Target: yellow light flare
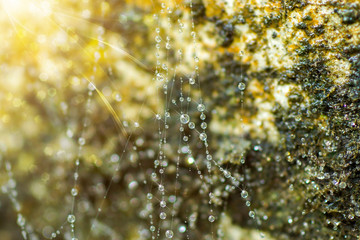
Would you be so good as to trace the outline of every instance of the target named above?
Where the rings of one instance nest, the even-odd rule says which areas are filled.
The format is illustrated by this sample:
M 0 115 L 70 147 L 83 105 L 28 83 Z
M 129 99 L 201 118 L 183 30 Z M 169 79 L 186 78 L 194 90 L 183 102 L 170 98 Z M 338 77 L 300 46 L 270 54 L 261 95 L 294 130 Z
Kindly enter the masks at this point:
M 21 0 L 2 0 L 1 3 L 2 5 L 7 11 L 12 12 L 13 12 L 22 7 L 24 3 L 23 2 L 25 1 Z
M 52 1 L 48 1 L 42 0 L 44 1 L 34 0 L 1 0 L 1 10 L 6 12 L 6 14 L 10 17 L 25 17 L 30 15 L 38 17 L 45 17 L 49 16 L 52 12 L 52 7 L 51 5 Z
M 1 0 L 1 4 L 2 10 L 4 10 L 7 14 L 11 16 L 15 16 L 20 14 L 27 10 L 29 6 L 29 2 L 31 1 L 21 0 Z

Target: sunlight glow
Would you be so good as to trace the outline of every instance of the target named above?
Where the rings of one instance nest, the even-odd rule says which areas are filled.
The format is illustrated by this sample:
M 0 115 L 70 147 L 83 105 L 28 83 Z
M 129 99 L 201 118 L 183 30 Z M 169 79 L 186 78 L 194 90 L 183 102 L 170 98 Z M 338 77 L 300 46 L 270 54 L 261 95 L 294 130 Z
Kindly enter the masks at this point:
M 28 1 L 20 0 L 2 0 L 1 3 L 2 7 L 10 14 L 15 14 L 13 13 L 22 12 L 20 11 L 24 10 L 24 5 L 28 5 L 25 3 Z
M 13 16 L 17 16 L 28 13 L 35 14 L 38 16 L 49 16 L 51 13 L 51 1 L 47 1 L 27 0 L 1 0 L 1 5 L 2 9 L 6 11 L 9 15 Z

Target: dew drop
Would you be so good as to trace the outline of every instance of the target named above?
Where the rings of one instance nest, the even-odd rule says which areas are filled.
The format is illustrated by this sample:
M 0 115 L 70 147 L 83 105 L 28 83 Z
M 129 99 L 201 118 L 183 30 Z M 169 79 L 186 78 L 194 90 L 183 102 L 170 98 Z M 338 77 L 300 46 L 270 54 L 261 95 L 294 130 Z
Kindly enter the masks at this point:
M 153 197 L 154 196 L 150 193 L 147 194 L 147 199 L 151 200 Z
M 195 85 L 195 79 L 193 78 L 189 78 L 189 84 L 193 85 L 194 83 Z
M 76 188 L 72 188 L 71 191 L 71 195 L 73 196 L 77 196 L 78 194 L 78 190 Z
M 73 214 L 69 214 L 67 218 L 67 221 L 70 223 L 74 223 L 76 219 L 74 215 Z
M 165 208 L 166 207 L 166 203 L 163 199 L 161 202 L 160 200 L 160 207 Z
M 117 102 L 121 102 L 122 100 L 122 96 L 119 94 L 117 94 L 115 95 L 115 99 Z
M 131 181 L 128 186 L 129 189 L 132 190 L 136 189 L 138 186 L 138 182 L 136 181 Z
M 173 238 L 174 235 L 172 230 L 167 230 L 165 234 L 165 236 L 169 239 Z
M 202 141 L 206 141 L 207 140 L 207 136 L 206 133 L 201 133 L 199 136 L 200 140 Z
M 170 195 L 169 198 L 169 202 L 171 203 L 175 203 L 176 201 L 176 196 L 172 195 Z
M 165 212 L 161 212 L 159 216 L 161 220 L 162 218 L 162 220 L 166 219 L 166 213 Z
M 246 86 L 245 83 L 241 82 L 238 84 L 238 89 L 242 91 L 245 90 Z
M 82 146 L 85 145 L 85 138 L 81 137 L 78 139 L 79 146 L 80 145 Z
M 21 227 L 23 227 L 25 224 L 25 218 L 20 214 L 18 214 L 17 219 L 17 224 Z
M 180 122 L 183 124 L 185 124 L 189 123 L 190 117 L 186 114 L 181 114 L 180 118 Z
M 242 198 L 247 198 L 248 196 L 248 192 L 246 190 L 242 190 L 241 195 Z
M 187 160 L 188 164 L 192 165 L 190 164 L 192 164 L 196 161 L 195 160 L 191 155 L 190 158 L 189 156 Z
M 179 232 L 182 233 L 186 232 L 186 227 L 183 225 L 182 224 L 179 228 Z
M 165 79 L 164 78 L 163 74 L 159 73 L 157 73 L 156 77 L 157 81 L 161 82 Z
M 211 214 L 208 218 L 208 221 L 212 223 L 213 222 L 215 221 L 215 217 L 212 215 Z
M 197 109 L 200 113 L 201 112 L 205 111 L 205 105 L 200 103 L 199 105 L 198 103 Z

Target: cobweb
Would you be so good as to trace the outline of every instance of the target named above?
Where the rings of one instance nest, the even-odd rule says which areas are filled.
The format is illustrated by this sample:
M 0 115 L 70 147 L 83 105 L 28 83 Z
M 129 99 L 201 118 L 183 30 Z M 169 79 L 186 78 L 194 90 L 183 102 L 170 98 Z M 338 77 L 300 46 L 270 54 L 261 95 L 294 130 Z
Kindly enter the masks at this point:
M 238 194 L 247 202 L 238 202 L 247 208 L 248 217 L 259 226 L 261 222 L 251 207 L 250 197 L 238 168 L 222 165 L 221 160 L 215 157 L 208 124 L 213 111 L 204 100 L 201 82 L 201 39 L 196 29 L 193 1 L 170 1 L 144 2 L 141 9 L 136 2 L 119 1 L 17 1 L 10 3 L 2 1 L 1 27 L 8 41 L 3 48 L 4 54 L 1 67 L 4 79 L 1 84 L 1 103 L 3 107 L 0 165 L 4 173 L 1 178 L 2 191 L 10 201 L 0 198 L 3 210 L 10 203 L 16 218 L 5 222 L 8 229 L 13 229 L 17 224 L 19 233 L 9 238 L 37 239 L 226 239 L 222 224 L 227 210 L 227 200 L 231 194 Z M 244 101 L 245 83 L 241 82 L 238 86 L 242 105 Z

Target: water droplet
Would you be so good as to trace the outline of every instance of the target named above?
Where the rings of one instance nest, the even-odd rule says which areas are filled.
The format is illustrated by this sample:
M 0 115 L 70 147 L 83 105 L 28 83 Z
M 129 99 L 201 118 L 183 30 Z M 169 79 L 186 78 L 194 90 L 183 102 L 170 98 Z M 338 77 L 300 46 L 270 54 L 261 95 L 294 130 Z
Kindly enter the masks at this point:
M 186 227 L 183 225 L 182 224 L 179 228 L 179 232 L 182 233 L 186 232 Z
M 194 163 L 195 161 L 193 157 L 191 155 L 189 158 L 188 156 L 187 162 L 188 160 L 188 164 L 190 164 L 190 165 Z
M 173 238 L 174 235 L 172 230 L 167 230 L 165 234 L 166 237 L 170 239 Z
M 85 138 L 81 137 L 78 139 L 79 146 L 80 145 L 82 146 L 85 145 Z
M 355 213 L 356 216 L 359 217 L 360 217 L 360 210 L 356 210 Z
M 194 129 L 195 127 L 195 123 L 193 122 L 189 122 L 188 126 L 190 129 Z
M 205 105 L 200 103 L 199 105 L 198 103 L 197 109 L 200 113 L 201 112 L 205 111 Z
M 180 118 L 180 122 L 183 124 L 185 124 L 189 123 L 190 117 L 186 114 L 181 114 Z
M 136 189 L 138 186 L 138 182 L 136 181 L 131 181 L 128 186 L 129 189 L 132 190 Z
M 161 37 L 157 35 L 155 38 L 155 41 L 158 43 L 162 42 L 161 41 Z
M 247 198 L 248 196 L 248 192 L 246 190 L 242 190 L 241 195 L 242 198 Z
M 76 188 L 72 188 L 71 191 L 71 195 L 73 196 L 77 196 L 78 194 L 78 190 Z
M 147 199 L 151 200 L 153 197 L 154 196 L 150 193 L 147 194 Z
M 208 218 L 208 221 L 212 223 L 213 222 L 215 221 L 215 217 L 212 215 L 211 214 Z
M 117 102 L 121 102 L 122 100 L 122 96 L 119 94 L 117 94 L 115 95 L 115 99 Z
M 207 140 L 207 136 L 206 133 L 201 133 L 199 136 L 200 140 L 202 141 L 206 141 Z
M 70 223 L 74 223 L 76 219 L 74 215 L 73 214 L 69 214 L 67 218 L 67 221 Z
M 166 207 L 166 203 L 163 199 L 161 202 L 160 200 L 160 207 L 165 208 Z
M 241 82 L 238 84 L 238 89 L 242 91 L 245 90 L 246 86 L 245 83 Z
M 195 79 L 193 78 L 189 78 L 189 84 L 193 85 L 194 83 L 195 85 Z
M 23 227 L 25 224 L 25 218 L 20 214 L 18 214 L 17 219 L 17 224 L 21 227 Z
M 161 82 L 165 79 L 164 78 L 163 74 L 159 73 L 157 73 L 156 77 L 157 81 Z
M 169 198 L 169 202 L 171 203 L 175 203 L 176 201 L 176 196 L 174 195 L 170 195 Z
M 94 84 L 93 83 L 89 83 L 88 86 L 89 91 L 94 91 L 96 88 Z
M 343 189 L 346 188 L 346 183 L 345 182 L 341 182 L 339 185 L 339 187 Z
M 156 230 L 155 226 L 151 225 L 153 226 L 150 226 L 150 231 L 154 232 Z
M 249 217 L 254 218 L 255 218 L 255 212 L 253 211 L 249 211 Z
M 161 212 L 159 216 L 161 220 L 162 218 L 162 220 L 166 219 L 166 213 L 165 212 Z

